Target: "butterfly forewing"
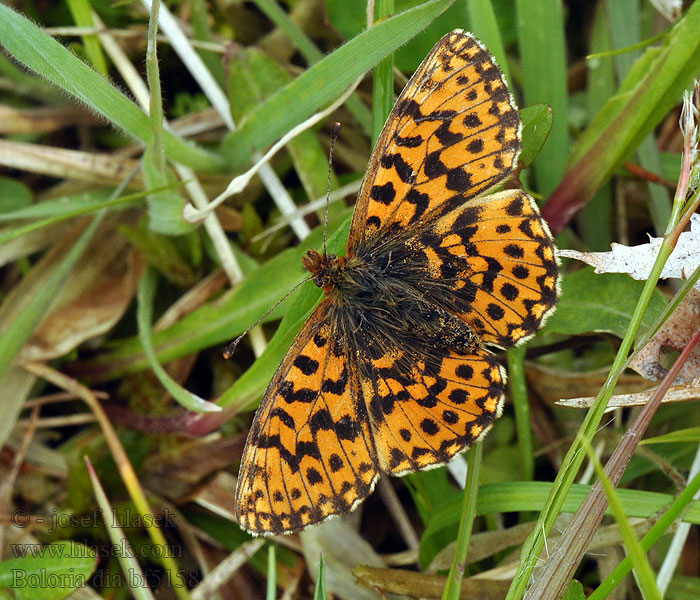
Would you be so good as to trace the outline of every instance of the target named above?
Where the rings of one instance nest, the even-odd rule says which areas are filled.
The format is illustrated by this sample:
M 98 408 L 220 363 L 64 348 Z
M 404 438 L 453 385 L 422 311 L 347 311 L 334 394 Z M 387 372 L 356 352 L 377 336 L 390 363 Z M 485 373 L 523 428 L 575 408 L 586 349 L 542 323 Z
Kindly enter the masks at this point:
M 349 254 L 369 237 L 391 235 L 429 218 L 434 211 L 447 210 L 493 186 L 507 176 L 514 166 L 520 148 L 520 119 L 502 75 L 490 54 L 469 34 L 455 30 L 441 39 L 420 66 L 399 97 L 374 150 L 356 206 L 348 244 Z
M 367 418 L 356 413 L 357 380 L 342 340 L 336 337 L 326 311 L 328 304 L 328 299 L 316 309 L 298 335 L 270 384 L 252 425 L 242 459 L 236 495 L 236 515 L 241 526 L 253 533 L 283 533 L 297 530 L 322 520 L 330 515 L 348 512 L 371 492 L 377 477 L 373 448 Z

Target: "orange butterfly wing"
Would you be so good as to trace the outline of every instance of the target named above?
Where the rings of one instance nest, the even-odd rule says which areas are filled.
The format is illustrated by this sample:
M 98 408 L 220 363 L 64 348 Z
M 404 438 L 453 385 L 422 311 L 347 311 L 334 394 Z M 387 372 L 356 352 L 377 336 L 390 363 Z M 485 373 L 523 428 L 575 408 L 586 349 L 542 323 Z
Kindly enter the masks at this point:
M 336 336 L 328 315 L 329 300 L 325 299 L 315 310 L 296 338 L 274 376 L 253 421 L 242 459 L 235 500 L 235 513 L 241 527 L 255 534 L 286 533 L 320 521 L 331 515 L 350 511 L 372 491 L 378 475 L 368 421 L 360 403 L 356 375 L 347 356 L 347 350 Z
M 398 476 L 446 463 L 483 436 L 491 427 L 495 419 L 501 414 L 506 376 L 495 357 L 482 349 L 466 355 L 440 348 L 422 349 L 419 354 L 406 347 L 397 346 L 378 359 L 360 359 L 358 366 L 362 391 L 372 425 L 372 435 L 376 446 L 379 465 L 382 471 L 391 475 Z M 408 362 L 412 365 L 411 369 L 404 367 Z
M 348 255 L 372 236 L 386 236 L 419 225 L 435 211 L 445 211 L 497 184 L 512 171 L 519 152 L 521 123 L 516 107 L 498 67 L 486 49 L 469 34 L 456 30 L 442 38 L 424 60 L 399 97 L 376 144 L 355 208 L 348 244 Z
M 484 343 L 506 348 L 530 339 L 556 307 L 559 291 L 559 266 L 553 239 L 533 199 L 521 190 L 508 190 L 471 200 L 434 221 L 415 236 L 409 244 L 426 257 L 429 275 L 422 292 L 436 304 L 455 314 L 477 334 Z

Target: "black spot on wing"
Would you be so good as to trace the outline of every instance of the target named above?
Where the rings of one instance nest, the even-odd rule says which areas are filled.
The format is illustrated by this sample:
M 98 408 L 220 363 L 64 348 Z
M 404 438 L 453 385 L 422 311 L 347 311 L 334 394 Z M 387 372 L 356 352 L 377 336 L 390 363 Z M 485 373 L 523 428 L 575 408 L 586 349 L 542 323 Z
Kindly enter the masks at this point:
M 387 205 L 391 204 L 394 200 L 396 196 L 396 192 L 392 182 L 390 181 L 382 185 L 374 185 L 370 192 L 370 197 L 374 200 L 382 204 Z
M 402 137 L 397 135 L 394 139 L 395 144 L 400 147 L 404 147 L 411 148 L 419 147 L 424 141 L 421 135 Z
M 413 187 L 406 196 L 406 201 L 415 206 L 415 211 L 411 218 L 410 222 L 413 223 L 420 219 L 428 208 L 430 204 L 430 196 L 427 194 L 419 192 Z
M 353 441 L 361 435 L 361 427 L 358 422 L 348 415 L 345 415 L 335 423 L 335 432 L 339 439 Z
M 523 258 L 524 254 L 524 250 L 521 245 L 513 244 L 509 244 L 504 247 L 504 252 L 508 257 L 519 259 Z
M 391 469 L 395 469 L 399 465 L 407 459 L 406 454 L 398 448 L 395 447 L 391 449 L 390 456 L 389 465 Z
M 504 309 L 500 306 L 491 302 L 487 307 L 486 311 L 490 318 L 496 321 L 500 321 L 505 315 Z
M 463 192 L 472 187 L 471 176 L 467 171 L 460 167 L 456 167 L 456 168 L 449 170 L 447 174 L 446 188 L 450 190 L 459 192 Z
M 466 127 L 471 128 L 476 128 L 482 125 L 482 121 L 476 113 L 469 113 L 463 118 L 463 122 Z
M 438 433 L 439 429 L 437 424 L 434 420 L 429 418 L 426 418 L 421 421 L 420 426 L 422 431 L 427 434 L 432 436 Z
M 450 122 L 444 122 L 435 132 L 434 134 L 442 145 L 446 147 L 451 146 L 461 141 L 464 137 L 462 134 L 454 132 L 450 130 Z
M 396 104 L 395 109 L 398 114 L 409 116 L 415 119 L 422 117 L 420 109 L 420 104 L 414 100 L 410 98 L 405 98 Z
M 459 365 L 456 369 L 456 375 L 462 379 L 468 381 L 472 379 L 474 374 L 473 368 L 469 365 L 464 363 Z
M 529 278 L 529 269 L 522 265 L 515 265 L 512 270 L 513 275 L 517 278 L 522 280 Z
M 439 177 L 447 172 L 447 167 L 440 161 L 441 150 L 437 150 L 428 154 L 425 161 L 424 170 L 426 175 L 429 179 L 433 179 Z
M 344 393 L 346 389 L 348 382 L 348 372 L 347 367 L 345 367 L 339 377 L 337 381 L 330 378 L 324 379 L 322 386 L 322 391 L 331 393 L 336 395 L 340 395 Z
M 271 411 L 270 416 L 272 419 L 274 417 L 279 419 L 284 425 L 290 429 L 295 430 L 296 426 L 294 419 L 287 411 L 282 408 L 278 406 Z
M 309 422 L 310 428 L 312 433 L 315 434 L 320 430 L 328 431 L 334 427 L 330 413 L 327 409 L 318 409 L 312 416 Z
M 518 288 L 513 285 L 509 283 L 504 283 L 501 287 L 501 293 L 506 300 L 513 301 L 518 297 L 519 293 Z
M 463 210 L 456 219 L 452 227 L 452 231 L 459 231 L 467 227 L 478 223 L 481 219 L 483 208 L 476 206 Z
M 522 197 L 518 197 L 511 201 L 506 208 L 506 213 L 510 216 L 521 216 L 523 212 L 524 203 Z
M 344 462 L 342 458 L 338 454 L 334 453 L 329 457 L 329 464 L 330 468 L 333 473 L 337 472 L 343 468 Z
M 467 145 L 467 149 L 470 153 L 475 154 L 482 153 L 484 146 L 483 139 L 479 138 L 473 140 Z
M 311 403 L 318 397 L 318 391 L 310 388 L 302 388 L 295 390 L 294 385 L 291 381 L 287 380 L 281 383 L 278 388 L 278 394 L 288 403 L 300 402 L 303 403 Z
M 381 225 L 381 220 L 378 216 L 374 215 L 372 216 L 371 216 L 367 219 L 366 223 L 368 227 L 374 227 L 379 228 Z
M 415 173 L 412 167 L 405 162 L 399 153 L 384 155 L 380 160 L 381 166 L 387 169 L 394 168 L 402 182 L 410 184 L 414 182 L 415 178 Z
M 458 414 L 453 411 L 449 410 L 443 410 L 442 417 L 445 422 L 451 425 L 456 424 L 459 420 Z
M 306 472 L 307 481 L 312 485 L 316 485 L 322 483 L 323 478 L 319 472 L 313 467 L 309 467 Z
M 314 374 L 318 370 L 319 364 L 316 360 L 304 355 L 300 355 L 295 358 L 294 362 L 294 366 L 300 369 L 303 374 L 308 376 Z

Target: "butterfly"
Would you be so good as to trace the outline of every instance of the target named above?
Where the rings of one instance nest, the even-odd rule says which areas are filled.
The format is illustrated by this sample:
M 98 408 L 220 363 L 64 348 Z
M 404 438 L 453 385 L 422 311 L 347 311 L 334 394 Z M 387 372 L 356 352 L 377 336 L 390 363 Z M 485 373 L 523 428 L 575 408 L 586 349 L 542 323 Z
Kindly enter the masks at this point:
M 512 172 L 520 150 L 521 119 L 500 70 L 484 46 L 470 34 L 457 29 L 439 40 L 402 91 L 376 144 L 355 206 L 345 258 L 311 250 L 302 258 L 314 281 L 326 294 L 298 334 L 273 377 L 253 421 L 242 458 L 234 509 L 240 526 L 254 534 L 290 533 L 355 508 L 370 494 L 381 473 L 396 476 L 442 465 L 483 437 L 502 410 L 506 374 L 489 347 L 507 348 L 530 338 L 554 309 L 558 298 L 559 265 L 552 237 L 532 198 L 523 191 L 513 189 L 482 195 Z

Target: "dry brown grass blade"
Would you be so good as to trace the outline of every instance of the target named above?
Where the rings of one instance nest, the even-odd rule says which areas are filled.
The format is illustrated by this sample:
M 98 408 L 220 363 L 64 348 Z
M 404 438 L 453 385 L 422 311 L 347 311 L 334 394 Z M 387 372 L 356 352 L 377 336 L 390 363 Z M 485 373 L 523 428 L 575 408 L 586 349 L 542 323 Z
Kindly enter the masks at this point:
M 397 594 L 412 598 L 440 598 L 448 577 L 441 575 L 434 575 L 396 569 L 384 569 L 362 565 L 355 568 L 353 572 L 360 584 L 371 589 L 375 589 L 384 594 Z M 461 598 L 479 598 L 485 600 L 503 599 L 511 582 L 507 581 L 475 578 L 466 578 L 462 582 Z

